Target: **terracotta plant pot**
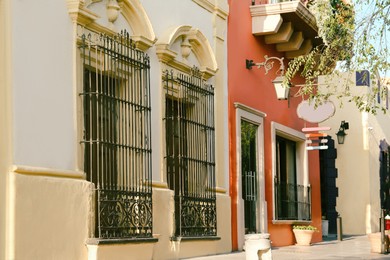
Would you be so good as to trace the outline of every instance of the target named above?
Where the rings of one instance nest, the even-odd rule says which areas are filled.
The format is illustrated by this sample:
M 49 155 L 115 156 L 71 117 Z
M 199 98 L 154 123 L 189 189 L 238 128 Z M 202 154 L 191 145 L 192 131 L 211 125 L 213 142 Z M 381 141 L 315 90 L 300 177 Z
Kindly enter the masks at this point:
M 305 230 L 293 229 L 293 230 L 297 244 L 298 245 L 310 246 L 311 244 L 311 242 L 312 236 L 315 231 L 313 230 Z

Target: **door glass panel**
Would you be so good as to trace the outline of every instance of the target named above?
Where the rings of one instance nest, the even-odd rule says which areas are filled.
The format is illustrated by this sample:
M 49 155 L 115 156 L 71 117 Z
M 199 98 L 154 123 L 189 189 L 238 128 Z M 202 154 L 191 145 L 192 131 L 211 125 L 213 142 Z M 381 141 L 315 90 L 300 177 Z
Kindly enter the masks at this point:
M 245 234 L 253 233 L 257 233 L 256 224 L 256 207 L 258 190 L 257 171 L 257 166 L 256 135 L 258 126 L 243 120 L 241 122 L 241 157 L 242 189 L 242 196 L 244 201 L 245 219 Z

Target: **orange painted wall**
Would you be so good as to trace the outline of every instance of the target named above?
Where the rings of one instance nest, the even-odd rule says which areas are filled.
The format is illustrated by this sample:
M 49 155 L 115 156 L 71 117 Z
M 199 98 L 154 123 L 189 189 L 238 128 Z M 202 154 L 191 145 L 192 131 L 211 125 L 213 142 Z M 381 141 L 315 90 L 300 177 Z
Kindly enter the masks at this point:
M 272 224 L 273 210 L 272 194 L 273 190 L 272 185 L 271 122 L 274 121 L 299 131 L 304 127 L 314 126 L 298 118 L 296 108 L 302 98 L 291 98 L 290 102 L 277 100 L 272 81 L 276 76 L 276 72 L 279 67 L 277 60 L 274 67 L 266 76 L 264 68 L 253 67 L 252 70 L 246 70 L 245 59 L 252 59 L 256 62 L 264 61 L 264 55 L 283 57 L 283 53 L 277 52 L 273 45 L 265 45 L 263 37 L 254 37 L 251 32 L 251 17 L 249 9 L 252 0 L 228 0 L 229 6 L 228 31 L 228 77 L 229 99 L 229 126 L 230 148 L 229 154 L 230 160 L 230 195 L 232 199 L 232 246 L 234 251 L 238 248 L 237 241 L 237 188 L 234 184 L 237 179 L 236 165 L 237 161 L 236 154 L 235 108 L 233 103 L 238 102 L 268 114 L 264 119 L 264 140 L 266 197 L 268 208 L 268 232 L 270 233 L 273 246 L 282 246 L 294 244 L 294 238 L 291 228 L 291 224 Z M 322 241 L 321 230 L 321 212 L 319 162 L 319 151 L 309 151 L 309 166 L 310 182 L 312 189 L 312 224 L 319 228 L 319 232 L 314 234 L 313 242 Z M 294 79 L 295 83 L 302 82 L 302 79 Z M 292 89 L 292 95 L 296 90 Z

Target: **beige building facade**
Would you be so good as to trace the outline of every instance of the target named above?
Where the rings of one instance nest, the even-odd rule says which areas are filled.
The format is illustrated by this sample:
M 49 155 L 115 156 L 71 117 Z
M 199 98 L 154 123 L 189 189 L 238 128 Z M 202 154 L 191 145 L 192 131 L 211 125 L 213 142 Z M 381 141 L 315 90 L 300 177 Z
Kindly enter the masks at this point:
M 172 259 L 231 252 L 231 243 L 228 150 L 226 33 L 227 29 L 228 4 L 226 0 L 159 1 L 139 0 L 99 0 L 23 1 L 2 0 L 0 6 L 0 165 L 0 259 L 13 260 L 38 259 Z
M 338 195 L 336 209 L 342 219 L 343 234 L 356 235 L 378 232 L 380 228 L 381 205 L 380 194 L 380 155 L 381 151 L 380 146 L 383 140 L 389 140 L 390 136 L 390 124 L 388 108 L 389 100 L 377 97 L 375 97 L 375 102 L 384 109 L 388 113 L 384 113 L 378 109 L 376 115 L 362 111 L 359 111 L 354 102 L 348 102 L 347 96 L 337 100 L 333 100 L 336 110 L 334 116 L 321 123 L 321 126 L 330 126 L 332 130 L 327 133 L 333 137 L 337 151 L 336 167 L 338 170 L 338 176 L 336 180 L 336 185 L 338 188 Z M 341 93 L 341 88 L 348 86 L 354 96 L 363 96 L 369 93 L 373 93 L 373 89 L 378 87 L 378 83 L 373 78 L 366 70 L 362 72 L 357 72 L 341 73 L 334 77 L 319 77 L 319 83 L 322 88 L 335 93 Z M 346 134 L 344 144 L 338 144 L 336 135 L 341 125 L 342 120 L 349 123 L 349 129 L 344 131 Z M 381 88 L 388 88 L 382 84 Z

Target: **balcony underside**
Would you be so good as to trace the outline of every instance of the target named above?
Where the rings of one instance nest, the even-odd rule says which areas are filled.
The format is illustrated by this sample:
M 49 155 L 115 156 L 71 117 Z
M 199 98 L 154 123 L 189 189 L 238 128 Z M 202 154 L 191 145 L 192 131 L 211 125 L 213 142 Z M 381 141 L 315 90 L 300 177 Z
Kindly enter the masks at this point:
M 314 15 L 309 10 L 306 6 L 299 1 L 290 1 L 273 4 L 261 4 L 250 6 L 250 10 L 252 18 L 252 34 L 264 38 L 266 44 L 275 45 L 276 50 L 280 52 L 284 52 L 286 58 L 291 59 L 301 55 L 308 54 L 313 47 L 321 43 L 321 41 L 318 37 L 316 22 Z

